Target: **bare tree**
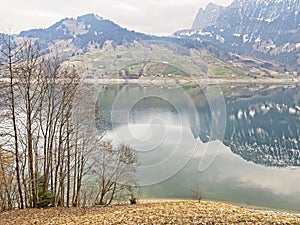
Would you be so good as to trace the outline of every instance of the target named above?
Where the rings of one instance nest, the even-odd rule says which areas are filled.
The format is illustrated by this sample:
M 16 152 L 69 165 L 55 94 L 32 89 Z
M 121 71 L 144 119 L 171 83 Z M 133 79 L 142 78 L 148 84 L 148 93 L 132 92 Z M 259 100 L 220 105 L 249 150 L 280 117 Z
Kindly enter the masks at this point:
M 200 204 L 202 197 L 201 191 L 200 187 L 200 184 L 198 183 L 196 183 L 192 186 L 191 191 L 192 197 L 193 199 L 198 201 Z
M 126 146 L 122 145 L 118 148 L 113 148 L 111 142 L 105 141 L 100 144 L 100 145 L 96 152 L 93 156 L 93 169 L 92 171 L 96 177 L 98 185 L 98 192 L 96 198 L 95 203 L 101 205 L 107 205 L 111 204 L 113 200 L 121 199 L 126 197 L 130 198 L 133 188 L 137 186 L 137 183 L 135 177 L 135 165 L 137 161 L 137 156 L 134 150 Z
M 20 51 L 18 57 L 19 57 L 19 61 L 15 68 L 16 78 L 18 82 L 16 82 L 17 90 L 19 94 L 19 98 L 23 100 L 24 104 L 20 104 L 20 109 L 26 118 L 25 121 L 20 123 L 24 126 L 21 130 L 26 132 L 25 136 L 26 140 L 23 147 L 25 151 L 26 150 L 28 158 L 28 167 L 30 186 L 32 201 L 32 207 L 36 207 L 38 199 L 38 193 L 37 189 L 38 185 L 38 174 L 39 170 L 38 165 L 39 160 L 38 155 L 38 149 L 34 147 L 36 147 L 38 141 L 39 133 L 39 126 L 37 122 L 41 108 L 42 99 L 41 95 L 42 91 L 41 89 L 42 64 L 40 60 L 40 52 L 38 46 L 34 43 L 30 41 L 25 41 L 23 47 Z
M 10 133 L 5 134 L 13 138 L 13 144 L 15 158 L 16 174 L 17 183 L 20 203 L 19 204 L 20 208 L 24 208 L 24 204 L 23 197 L 21 181 L 20 168 L 20 162 L 19 141 L 17 125 L 16 99 L 16 95 L 15 85 L 16 75 L 14 69 L 15 65 L 19 64 L 19 59 L 18 55 L 22 48 L 22 46 L 17 46 L 13 43 L 10 35 L 4 35 L 0 38 L 1 52 L 1 58 L 0 56 L 1 61 L 0 66 L 1 64 L 1 74 L 3 79 L 8 78 L 8 85 L 1 90 L 5 92 L 3 96 L 5 98 L 9 101 L 7 102 L 8 106 L 7 110 L 11 111 L 10 112 L 10 116 L 7 117 L 11 122 L 12 130 L 14 130 Z
M 0 121 L 0 145 L 4 147 L 0 152 L 0 180 L 1 184 L 0 197 L 3 201 L 3 206 L 0 210 L 11 209 L 16 206 L 20 208 L 29 207 L 64 206 L 79 206 L 81 202 L 81 193 L 87 198 L 87 181 L 91 176 L 98 182 L 97 193 L 95 197 L 97 203 L 107 205 L 111 204 L 113 200 L 126 197 L 134 199 L 133 193 L 137 183 L 135 177 L 135 164 L 138 158 L 133 150 L 125 146 L 114 148 L 110 142 L 102 142 L 96 129 L 95 118 L 98 109 L 95 110 L 92 91 L 80 84 L 80 77 L 73 66 L 62 62 L 56 57 L 49 57 L 42 55 L 37 43 L 31 40 L 23 40 L 20 44 L 16 44 L 11 36 L 0 37 L 0 87 L 0 106 L 1 110 L 0 117 L 4 119 Z
M 5 131 L 3 135 L 7 141 L 15 157 L 16 175 L 17 184 L 19 192 L 20 208 L 27 206 L 36 207 L 39 200 L 39 192 L 47 192 L 50 182 L 50 190 L 53 195 L 53 203 L 56 204 L 64 205 L 66 175 L 71 170 L 72 156 L 71 152 L 74 147 L 71 145 L 70 138 L 72 132 L 72 113 L 76 90 L 79 83 L 79 76 L 74 69 L 63 65 L 56 59 L 48 59 L 41 55 L 37 43 L 25 39 L 21 45 L 16 45 L 8 34 L 7 39 L 1 39 L 1 72 L 6 79 L 4 82 L 6 87 L 5 92 L 1 93 L 4 99 L 8 99 L 7 109 L 11 112 L 4 116 L 8 123 L 3 127 Z M 67 176 L 68 180 L 67 193 L 69 193 L 71 176 Z M 44 185 L 40 185 L 42 177 Z M 22 197 L 25 196 L 25 203 Z M 13 142 L 9 141 L 13 137 Z
M 89 172 L 90 166 L 87 166 L 91 153 L 94 149 L 95 144 L 97 141 L 97 137 L 99 131 L 96 129 L 95 120 L 95 113 L 93 97 L 93 93 L 90 89 L 83 85 L 81 85 L 77 90 L 73 109 L 72 114 L 72 128 L 71 126 L 72 133 L 70 137 L 71 145 L 73 146 L 73 150 L 70 155 L 73 157 L 73 163 L 71 163 L 71 171 L 68 172 L 68 177 L 72 176 L 73 173 L 73 190 L 72 205 L 77 207 L 80 203 L 80 195 L 82 187 L 84 180 L 84 176 Z M 71 186 L 71 181 L 69 185 Z

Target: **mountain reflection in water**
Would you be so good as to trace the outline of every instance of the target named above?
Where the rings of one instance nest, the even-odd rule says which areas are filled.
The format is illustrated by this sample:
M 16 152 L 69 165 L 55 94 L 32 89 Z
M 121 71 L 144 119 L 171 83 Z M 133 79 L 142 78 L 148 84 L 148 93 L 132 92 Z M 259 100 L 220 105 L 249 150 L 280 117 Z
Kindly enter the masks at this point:
M 124 85 L 122 86 L 101 86 L 96 107 L 99 113 L 97 127 L 102 128 L 108 128 L 107 134 L 111 139 L 117 133 L 125 143 L 139 150 L 140 163 L 147 166 L 155 163 L 151 172 L 140 170 L 139 177 L 141 181 L 151 181 L 156 177 L 164 174 L 168 179 L 163 182 L 143 187 L 143 196 L 153 198 L 189 198 L 191 185 L 195 182 L 199 182 L 205 198 L 237 202 L 279 208 L 296 210 L 300 211 L 300 190 L 300 150 L 299 146 L 300 118 L 300 90 L 299 86 L 245 85 L 225 85 L 221 87 L 223 94 L 215 94 L 216 89 L 212 87 L 203 87 L 195 86 L 179 88 L 158 87 L 144 87 L 137 85 Z M 165 163 L 166 168 L 176 165 L 181 161 L 188 162 L 168 177 L 167 170 L 157 162 Z M 199 173 L 199 166 L 206 158 L 209 164 L 206 170 Z M 167 157 L 173 153 L 176 148 L 180 149 L 177 156 L 168 161 Z M 114 106 L 117 98 L 122 102 L 119 108 Z M 226 103 L 222 110 L 222 101 Z M 132 104 L 135 98 L 139 100 Z M 117 110 L 117 115 L 111 116 Z M 125 110 L 126 106 L 130 108 Z
M 224 136 L 223 143 L 231 149 L 234 153 L 239 155 L 246 160 L 267 166 L 283 167 L 292 166 L 300 166 L 300 133 L 300 94 L 298 87 L 292 88 L 277 87 L 271 90 L 264 90 L 252 92 L 248 91 L 239 96 L 225 96 L 227 115 L 226 131 Z M 200 120 L 201 128 L 192 128 L 193 131 L 201 129 L 200 133 L 194 133 L 195 136 L 199 136 L 202 141 L 206 142 L 208 136 L 211 131 L 210 126 L 210 120 L 214 120 L 212 113 L 206 104 L 204 107 L 198 110 Z M 199 124 L 193 124 L 193 126 L 199 126 Z

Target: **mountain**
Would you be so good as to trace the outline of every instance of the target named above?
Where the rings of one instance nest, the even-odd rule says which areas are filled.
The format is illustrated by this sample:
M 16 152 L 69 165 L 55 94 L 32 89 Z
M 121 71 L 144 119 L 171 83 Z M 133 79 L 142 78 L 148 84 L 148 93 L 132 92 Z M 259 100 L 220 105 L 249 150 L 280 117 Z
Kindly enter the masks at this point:
M 54 46 L 59 48 L 64 47 L 64 51 L 68 52 L 68 48 L 72 47 L 73 51 L 78 53 L 87 52 L 90 45 L 92 45 L 97 48 L 102 48 L 106 41 L 110 40 L 115 45 L 120 45 L 128 42 L 146 40 L 150 40 L 154 38 L 152 36 L 125 29 L 109 20 L 104 19 L 101 17 L 94 14 L 88 14 L 74 18 L 66 18 L 45 29 L 34 29 L 22 32 L 16 37 L 27 38 L 32 38 L 37 39 L 42 49 L 52 50 Z
M 211 42 L 222 48 L 235 53 L 259 58 L 265 60 L 271 60 L 276 63 L 283 64 L 285 70 L 290 69 L 300 71 L 300 0 L 235 0 L 230 6 L 226 7 L 219 6 L 211 3 L 204 9 L 200 9 L 193 23 L 192 29 L 185 30 L 176 32 L 174 35 L 179 38 L 186 38 L 202 42 Z
M 271 32 L 250 33 L 256 28 L 249 20 L 249 32 L 241 25 L 237 28 L 238 24 L 233 21 L 229 22 L 233 13 L 227 12 L 230 9 L 239 11 L 243 4 L 253 6 L 253 0 L 251 0 L 251 5 L 249 2 L 237 1 L 228 7 L 222 7 L 214 4 L 210 4 L 204 9 L 200 9 L 193 25 L 194 29 L 190 29 L 185 31 L 180 31 L 169 37 L 159 37 L 152 35 L 148 35 L 133 31 L 123 28 L 111 21 L 103 18 L 94 14 L 89 14 L 73 18 L 66 18 L 45 29 L 32 29 L 13 36 L 17 42 L 27 38 L 36 40 L 44 54 L 54 54 L 59 53 L 61 60 L 67 60 L 75 56 L 84 56 L 89 54 L 95 50 L 115 50 L 119 47 L 124 49 L 131 49 L 132 45 L 137 42 L 154 42 L 164 48 L 166 45 L 181 55 L 191 56 L 190 53 L 192 49 L 200 50 L 204 54 L 210 55 L 203 61 L 208 65 L 202 67 L 206 71 L 206 67 L 210 67 L 208 77 L 233 77 L 248 76 L 249 78 L 266 77 L 294 78 L 296 68 L 300 71 L 297 60 L 299 56 L 300 45 L 296 37 L 299 33 L 295 24 L 289 24 L 290 34 L 284 39 L 291 38 L 288 43 L 281 41 L 286 47 L 278 47 L 280 38 L 274 35 L 268 39 L 267 35 Z M 166 55 L 154 54 L 150 47 L 145 49 L 149 52 L 143 56 L 147 59 L 149 54 L 155 55 L 156 59 L 162 59 Z M 227 66 L 220 68 L 220 63 L 220 59 Z M 268 5 L 280 4 L 276 1 Z M 83 61 L 88 60 L 83 58 L 78 61 Z M 119 56 L 123 52 L 119 49 Z M 286 76 L 281 75 L 288 71 Z M 222 70 L 226 67 L 227 71 Z M 245 33 L 250 35 L 241 35 Z M 273 45 L 270 47 L 270 41 Z M 229 72 L 234 70 L 238 72 Z M 264 29 L 268 29 L 267 25 Z
M 45 29 L 32 29 L 27 31 L 23 31 L 19 34 L 14 36 L 14 38 L 23 40 L 25 38 L 30 38 L 38 41 L 40 47 L 44 52 L 46 54 L 58 52 L 60 57 L 64 60 L 66 60 L 73 56 L 83 55 L 92 51 L 95 49 L 115 49 L 119 46 L 128 47 L 135 41 L 139 42 L 152 41 L 164 48 L 164 45 L 186 52 L 181 54 L 187 54 L 188 50 L 194 48 L 208 50 L 209 52 L 213 52 L 220 56 L 225 56 L 226 58 L 230 58 L 226 51 L 218 48 L 215 44 L 207 42 L 196 42 L 193 40 L 183 39 L 172 37 L 159 37 L 152 35 L 148 35 L 133 31 L 123 28 L 111 21 L 103 18 L 94 14 L 88 14 L 74 18 L 66 18 Z M 177 48 L 176 46 L 181 46 L 181 48 Z
M 201 8 L 200 9 L 193 23 L 192 28 L 195 29 L 200 29 L 204 28 L 208 26 L 214 25 L 217 23 L 217 19 L 218 19 L 221 12 L 224 8 L 221 6 L 217 5 L 213 3 L 209 3 L 205 9 L 205 10 Z

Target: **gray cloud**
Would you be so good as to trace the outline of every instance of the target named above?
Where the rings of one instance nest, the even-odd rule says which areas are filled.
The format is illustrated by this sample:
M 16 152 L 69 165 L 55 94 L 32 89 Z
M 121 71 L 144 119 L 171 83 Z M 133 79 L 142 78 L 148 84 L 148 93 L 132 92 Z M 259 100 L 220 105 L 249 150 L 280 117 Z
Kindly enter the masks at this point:
M 21 0 L 0 0 L 2 6 L 0 10 L 0 32 L 7 32 L 7 28 L 11 29 L 12 33 L 17 33 L 23 30 L 34 28 L 45 28 L 62 19 L 68 17 L 74 17 L 89 13 L 94 13 L 107 19 L 109 19 L 122 26 L 130 30 L 134 30 L 150 34 L 169 35 L 180 29 L 190 28 L 195 17 L 200 7 L 204 7 L 210 2 L 214 2 L 223 5 L 228 5 L 234 0 L 174 0 L 171 2 L 168 0 L 104 0 L 51 0 L 29 0 L 25 1 Z

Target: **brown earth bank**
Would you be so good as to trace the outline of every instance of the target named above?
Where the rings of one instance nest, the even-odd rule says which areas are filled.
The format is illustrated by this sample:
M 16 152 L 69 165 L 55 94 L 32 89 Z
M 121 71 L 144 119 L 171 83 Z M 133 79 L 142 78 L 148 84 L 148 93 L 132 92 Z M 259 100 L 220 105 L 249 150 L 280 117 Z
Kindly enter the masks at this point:
M 0 224 L 5 225 L 12 224 L 16 225 L 27 224 L 55 225 L 62 224 L 97 224 L 101 225 L 110 224 L 176 224 L 180 225 L 189 224 L 189 225 L 196 224 L 300 224 L 300 215 L 291 213 L 252 209 L 242 207 L 218 202 L 204 201 L 199 202 L 195 201 L 168 201 L 160 202 L 141 203 L 136 205 L 129 205 L 102 207 L 80 208 L 60 208 L 38 209 L 29 209 L 12 211 L 0 213 Z

